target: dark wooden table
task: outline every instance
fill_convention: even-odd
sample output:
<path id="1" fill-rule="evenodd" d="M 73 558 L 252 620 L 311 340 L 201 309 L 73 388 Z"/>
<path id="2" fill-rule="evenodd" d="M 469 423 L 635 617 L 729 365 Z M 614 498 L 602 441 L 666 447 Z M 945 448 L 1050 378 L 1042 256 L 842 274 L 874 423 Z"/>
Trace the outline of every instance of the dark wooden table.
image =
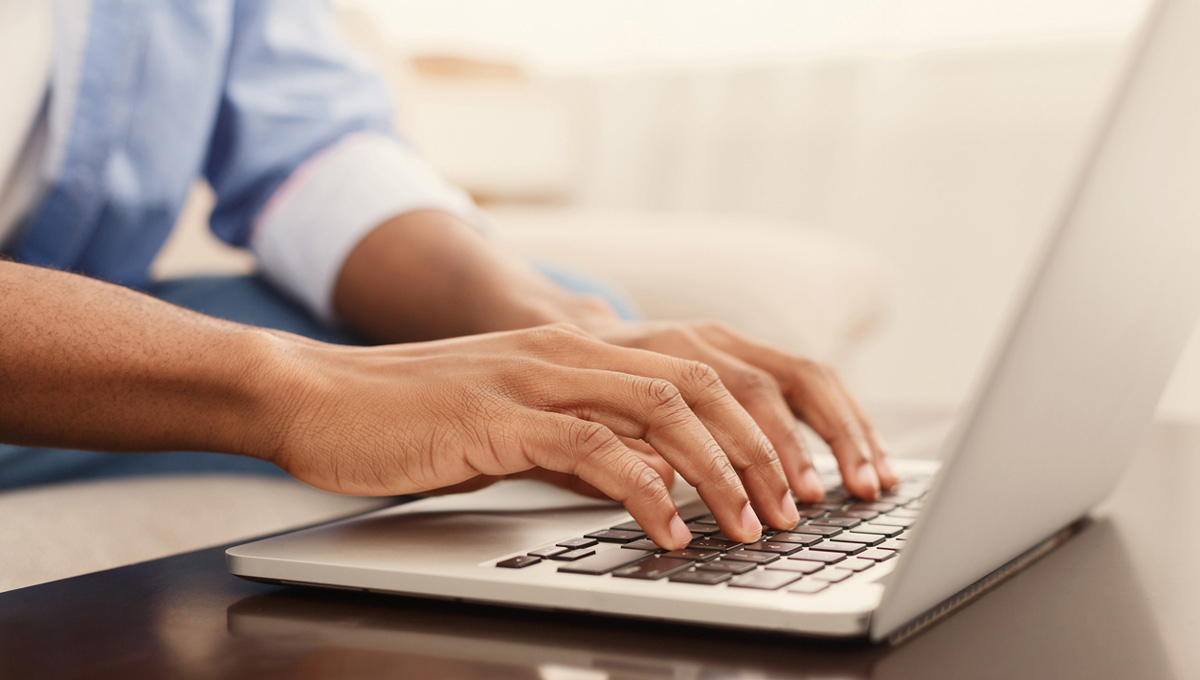
<path id="1" fill-rule="evenodd" d="M 763 678 L 1200 678 L 1200 503 L 1195 494 L 1200 475 L 1200 424 L 1160 423 L 1153 428 L 1132 470 L 1079 536 L 996 590 L 900 647 L 824 643 L 793 638 L 676 627 L 564 614 L 546 614 L 446 602 L 267 586 L 242 581 L 226 574 L 220 547 L 0 594 L 0 678 L 241 678 L 525 678 L 543 680 Z M 1013 503 L 1023 502 L 1019 488 L 1013 490 Z"/>

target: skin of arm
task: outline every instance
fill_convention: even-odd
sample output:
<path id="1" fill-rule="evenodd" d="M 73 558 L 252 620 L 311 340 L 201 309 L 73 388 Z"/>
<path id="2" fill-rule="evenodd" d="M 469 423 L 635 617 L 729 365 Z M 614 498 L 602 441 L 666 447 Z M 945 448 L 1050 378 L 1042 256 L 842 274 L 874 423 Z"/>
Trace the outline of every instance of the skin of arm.
<path id="1" fill-rule="evenodd" d="M 197 450 L 248 453 L 253 444 L 245 440 L 245 420 L 266 413 L 267 401 L 251 380 L 262 364 L 268 333 L 193 313 L 121 287 L 57 271 L 0 261 L 0 394 L 4 395 L 0 416 L 1 440 L 16 444 L 116 451 Z"/>
<path id="2" fill-rule="evenodd" d="M 707 366 L 648 351 L 618 347 L 565 324 L 446 340 L 364 348 L 338 346 L 204 317 L 127 289 L 66 273 L 0 260 L 0 443 L 119 451 L 202 450 L 254 456 L 271 461 L 306 483 L 329 491 L 366 495 L 394 495 L 483 483 L 513 475 L 540 479 L 620 501 L 662 547 L 681 548 L 692 540 L 667 489 L 676 471 L 697 487 L 724 531 L 743 542 L 758 539 L 761 520 L 784 530 L 795 525 L 799 517 L 775 450 Z M 630 445 L 636 439 L 653 448 L 653 454 Z"/>
<path id="3" fill-rule="evenodd" d="M 874 453 L 869 424 L 830 371 L 823 366 L 747 340 L 718 324 L 624 324 L 594 299 L 575 297 L 490 248 L 470 227 L 440 213 L 424 212 L 397 217 L 373 232 L 351 255 L 338 282 L 337 309 L 365 333 L 385 340 L 402 327 L 424 337 L 455 333 L 464 337 L 372 347 L 345 347 L 212 319 L 116 286 L 61 272 L 0 260 L 0 443 L 121 451 L 205 450 L 261 457 L 317 488 L 341 493 L 387 495 L 471 488 L 507 477 L 532 477 L 621 502 L 660 546 L 679 549 L 692 540 L 667 489 L 676 473 L 695 486 L 726 534 L 745 543 L 759 538 L 762 524 L 789 530 L 799 520 L 793 491 L 808 501 L 821 497 L 821 488 L 807 484 L 812 464 L 794 436 L 800 415 L 830 443 L 850 490 L 870 498 L 878 493 L 887 459 Z"/>

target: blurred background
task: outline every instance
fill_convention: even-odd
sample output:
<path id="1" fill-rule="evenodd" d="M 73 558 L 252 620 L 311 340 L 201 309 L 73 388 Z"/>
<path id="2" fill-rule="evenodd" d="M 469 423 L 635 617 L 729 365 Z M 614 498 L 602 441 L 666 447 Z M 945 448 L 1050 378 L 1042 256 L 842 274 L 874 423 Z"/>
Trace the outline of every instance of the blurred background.
<path id="1" fill-rule="evenodd" d="M 1146 0 L 739 0 L 509 0 L 334 0 L 345 35 L 381 70 L 398 103 L 397 124 L 435 165 L 487 209 L 496 242 L 529 259 L 553 262 L 617 282 L 628 290 L 649 318 L 718 318 L 755 336 L 834 363 L 862 399 L 898 455 L 927 455 L 943 417 L 967 398 L 1068 192 L 1145 12 Z M 329 495 L 284 479 L 190 475 L 50 487 L 7 494 L 3 500 L 11 556 L 0 572 L 0 590 L 282 530 L 376 507 L 379 500 Z M 212 193 L 200 184 L 154 269 L 157 276 L 241 272 L 255 267 L 250 254 L 220 245 L 205 229 Z M 1173 377 L 1160 417 L 1200 416 L 1200 335 Z"/>
<path id="2" fill-rule="evenodd" d="M 398 101 L 400 125 L 432 163 L 494 214 L 498 239 L 531 257 L 558 261 L 624 283 L 652 317 L 716 316 L 753 333 L 833 361 L 864 400 L 873 404 L 953 407 L 968 397 L 1044 238 L 1059 214 L 1145 11 L 1146 0 L 884 1 L 752 0 L 730 3 L 713 0 L 525 0 L 500 4 L 483 0 L 337 0 L 346 34 L 385 72 Z M 1181 363 L 1162 408 L 1166 415 L 1200 414 L 1200 338 Z M 165 256 L 164 273 L 184 272 L 209 245 L 181 238 Z"/>

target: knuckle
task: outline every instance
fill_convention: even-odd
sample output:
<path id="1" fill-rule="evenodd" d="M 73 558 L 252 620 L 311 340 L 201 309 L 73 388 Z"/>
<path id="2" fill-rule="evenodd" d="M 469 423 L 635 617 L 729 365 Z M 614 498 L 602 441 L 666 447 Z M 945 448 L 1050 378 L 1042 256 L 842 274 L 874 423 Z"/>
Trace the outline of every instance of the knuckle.
<path id="1" fill-rule="evenodd" d="M 755 438 L 754 445 L 750 447 L 752 459 L 754 464 L 773 464 L 779 461 L 779 456 L 777 450 L 767 437 L 762 434 L 758 434 Z"/>
<path id="2" fill-rule="evenodd" d="M 683 377 L 683 381 L 701 391 L 708 391 L 716 388 L 725 389 L 717 371 L 709 365 L 698 361 L 679 360 L 678 373 Z"/>
<path id="3" fill-rule="evenodd" d="M 553 348 L 563 343 L 573 343 L 589 337 L 585 331 L 569 323 L 557 323 L 529 329 L 523 332 L 523 338 L 532 346 L 538 348 Z"/>
<path id="4" fill-rule="evenodd" d="M 857 444 L 864 441 L 864 435 L 862 427 L 856 418 L 851 413 L 840 413 L 835 417 L 833 430 L 829 439 L 830 443 L 840 443 L 844 442 L 848 443 Z M 850 448 L 852 452 L 858 452 L 861 447 L 855 446 Z"/>
<path id="5" fill-rule="evenodd" d="M 626 476 L 628 480 L 628 487 L 632 494 L 644 500 L 661 501 L 667 496 L 662 479 L 657 472 L 647 466 L 639 464 L 630 464 L 631 469 Z"/>
<path id="6" fill-rule="evenodd" d="M 811 376 L 832 377 L 836 375 L 834 369 L 824 362 L 805 357 L 802 357 L 795 360 L 798 373 L 802 375 Z"/>
<path id="7" fill-rule="evenodd" d="M 584 460 L 591 459 L 604 452 L 609 446 L 613 437 L 607 428 L 598 423 L 581 420 L 573 420 L 568 426 L 566 435 L 568 447 L 575 456 Z"/>
<path id="8" fill-rule="evenodd" d="M 700 339 L 695 330 L 689 325 L 681 323 L 672 323 L 667 325 L 660 331 L 660 335 L 681 344 L 692 345 L 700 344 Z"/>
<path id="9" fill-rule="evenodd" d="M 707 331 L 722 335 L 733 335 L 733 330 L 727 324 L 719 320 L 713 319 L 706 319 L 696 323 L 694 327 Z"/>
<path id="10" fill-rule="evenodd" d="M 746 394 L 764 396 L 768 394 L 779 394 L 781 389 L 777 380 L 767 372 L 760 369 L 749 368 L 736 373 L 734 380 L 736 390 Z"/>
<path id="11" fill-rule="evenodd" d="M 648 379 L 643 383 L 644 395 L 651 406 L 656 409 L 677 409 L 681 407 L 686 408 L 679 389 L 670 381 L 663 379 Z"/>
<path id="12" fill-rule="evenodd" d="M 706 478 L 727 485 L 736 485 L 738 477 L 729 460 L 714 442 L 711 442 L 704 447 L 704 464 L 703 469 Z"/>

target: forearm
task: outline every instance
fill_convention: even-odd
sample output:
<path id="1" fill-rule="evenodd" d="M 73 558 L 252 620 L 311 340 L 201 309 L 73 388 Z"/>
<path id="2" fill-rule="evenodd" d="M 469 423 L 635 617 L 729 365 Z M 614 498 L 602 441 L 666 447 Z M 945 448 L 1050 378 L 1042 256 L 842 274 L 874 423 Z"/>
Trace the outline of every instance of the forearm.
<path id="1" fill-rule="evenodd" d="M 396 342 L 460 336 L 560 322 L 582 323 L 597 317 L 613 316 L 611 309 L 595 299 L 575 295 L 554 284 L 527 265 L 500 252 L 470 225 L 446 212 L 418 211 L 396 217 L 374 229 L 350 254 L 340 272 L 334 292 L 334 307 L 340 318 L 365 335 L 379 341 Z"/>
<path id="2" fill-rule="evenodd" d="M 0 261 L 0 418 L 0 441 L 23 445 L 118 451 L 200 450 L 256 454 L 244 433 L 254 431 L 249 422 L 270 411 L 258 382 L 273 338 L 263 332 L 196 314 L 127 289 L 67 273 Z"/>

